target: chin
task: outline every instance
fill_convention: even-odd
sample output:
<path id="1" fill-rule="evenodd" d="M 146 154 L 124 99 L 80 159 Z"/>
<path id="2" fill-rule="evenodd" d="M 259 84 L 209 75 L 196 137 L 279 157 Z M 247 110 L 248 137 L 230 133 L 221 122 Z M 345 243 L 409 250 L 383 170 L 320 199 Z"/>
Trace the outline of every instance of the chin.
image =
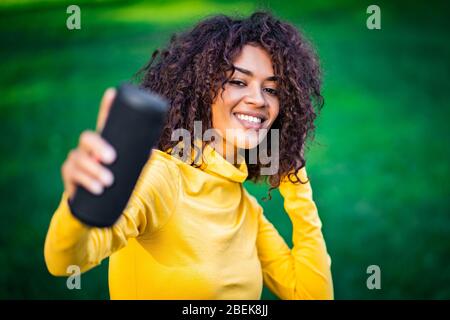
<path id="1" fill-rule="evenodd" d="M 240 149 L 252 149 L 258 146 L 264 138 L 266 134 L 263 134 L 259 132 L 250 132 L 245 134 L 241 134 L 235 137 L 234 138 L 235 144 L 234 142 L 235 147 L 239 148 Z"/>

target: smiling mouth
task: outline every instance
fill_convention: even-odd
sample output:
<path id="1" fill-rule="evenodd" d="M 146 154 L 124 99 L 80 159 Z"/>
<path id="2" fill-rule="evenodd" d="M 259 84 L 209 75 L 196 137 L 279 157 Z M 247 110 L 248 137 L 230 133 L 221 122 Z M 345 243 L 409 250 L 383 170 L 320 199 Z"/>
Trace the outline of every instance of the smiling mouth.
<path id="1" fill-rule="evenodd" d="M 261 129 L 266 120 L 266 118 L 259 116 L 236 112 L 237 113 L 233 113 L 234 117 L 247 129 Z"/>

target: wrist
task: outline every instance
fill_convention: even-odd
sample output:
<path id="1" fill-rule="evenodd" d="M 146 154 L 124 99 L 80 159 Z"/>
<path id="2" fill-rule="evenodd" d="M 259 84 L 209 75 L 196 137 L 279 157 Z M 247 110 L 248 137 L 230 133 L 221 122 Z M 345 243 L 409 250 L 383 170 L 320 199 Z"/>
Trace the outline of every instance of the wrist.
<path id="1" fill-rule="evenodd" d="M 284 198 L 297 198 L 311 192 L 311 188 L 310 184 L 306 170 L 305 166 L 298 171 L 296 175 L 294 170 L 293 170 L 281 180 L 279 188 L 280 192 Z"/>

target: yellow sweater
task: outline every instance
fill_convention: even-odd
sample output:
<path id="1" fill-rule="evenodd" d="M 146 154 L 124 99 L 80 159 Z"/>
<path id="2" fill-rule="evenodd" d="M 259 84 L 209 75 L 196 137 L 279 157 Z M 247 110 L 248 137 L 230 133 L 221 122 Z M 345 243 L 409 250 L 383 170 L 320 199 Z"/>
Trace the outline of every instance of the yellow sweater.
<path id="1" fill-rule="evenodd" d="M 68 276 L 67 269 L 69 265 L 78 265 L 83 273 L 101 263 L 104 258 L 110 257 L 109 268 L 109 286 L 111 299 L 260 299 L 263 282 L 281 299 L 333 299 L 333 288 L 330 267 L 331 263 L 321 231 L 321 224 L 312 195 L 310 184 L 294 184 L 284 180 L 280 186 L 285 209 L 293 224 L 293 250 L 289 248 L 272 224 L 267 220 L 260 205 L 242 186 L 247 176 L 247 166 L 243 162 L 238 169 L 209 147 L 205 147 L 204 158 L 207 166 L 200 169 L 158 150 L 154 150 L 143 170 L 124 213 L 112 228 L 94 228 L 84 225 L 71 214 L 67 201 L 67 195 L 63 193 L 61 201 L 51 220 L 45 244 L 45 260 L 50 273 L 57 276 Z M 302 180 L 306 179 L 306 170 L 301 169 Z"/>

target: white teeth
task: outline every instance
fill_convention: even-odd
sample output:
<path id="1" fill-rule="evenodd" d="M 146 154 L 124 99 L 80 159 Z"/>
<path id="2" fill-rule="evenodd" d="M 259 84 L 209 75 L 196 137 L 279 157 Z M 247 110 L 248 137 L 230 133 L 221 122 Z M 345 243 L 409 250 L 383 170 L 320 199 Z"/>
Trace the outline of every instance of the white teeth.
<path id="1" fill-rule="evenodd" d="M 251 116 L 243 114 L 236 114 L 236 115 L 239 119 L 244 120 L 250 122 L 257 123 L 261 123 L 261 118 Z"/>

